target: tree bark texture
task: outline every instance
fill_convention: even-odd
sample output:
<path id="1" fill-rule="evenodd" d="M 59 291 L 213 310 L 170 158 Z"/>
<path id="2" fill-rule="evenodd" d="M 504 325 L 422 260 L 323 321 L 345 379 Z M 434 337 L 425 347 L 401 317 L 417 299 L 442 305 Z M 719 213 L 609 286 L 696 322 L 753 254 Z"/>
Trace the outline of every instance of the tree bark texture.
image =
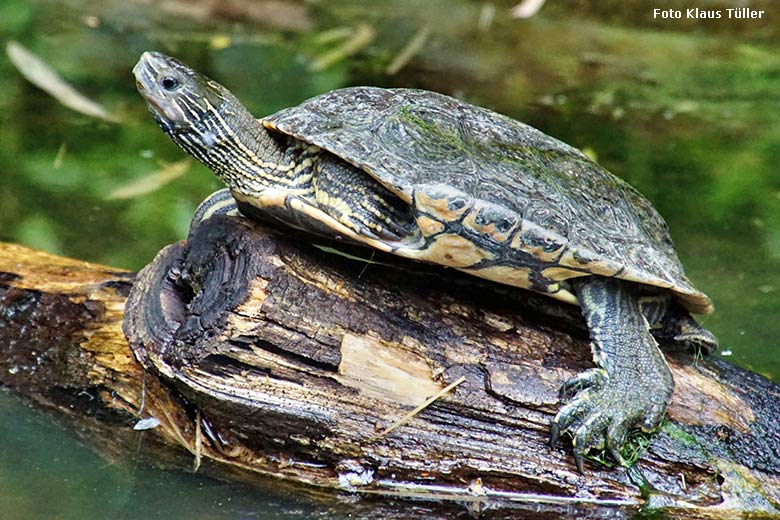
<path id="1" fill-rule="evenodd" d="M 37 402 L 67 414 L 88 416 L 100 448 L 119 458 L 140 434 L 131 428 L 140 418 L 155 417 L 161 424 L 149 432 L 159 450 L 174 460 L 172 446 L 181 446 L 222 476 L 251 479 L 257 476 L 367 496 L 390 495 L 463 503 L 494 518 L 509 517 L 532 504 L 545 503 L 558 514 L 575 507 L 579 514 L 601 515 L 600 508 L 663 507 L 691 517 L 726 517 L 738 510 L 777 515 L 780 505 L 780 387 L 758 375 L 733 366 L 715 357 L 698 359 L 689 352 L 665 350 L 677 385 L 664 427 L 652 437 L 637 436 L 633 443 L 647 446 L 631 470 L 606 467 L 592 460 L 579 475 L 566 444 L 552 449 L 547 444 L 550 421 L 561 405 L 557 390 L 565 379 L 592 366 L 587 331 L 578 309 L 538 295 L 482 281 L 458 273 L 348 249 L 313 246 L 297 234 L 279 234 L 243 219 L 216 216 L 202 224 L 188 242 L 169 245 L 138 276 L 8 245 L 0 246 L 0 381 Z M 458 385 L 391 431 L 384 431 L 451 383 Z"/>

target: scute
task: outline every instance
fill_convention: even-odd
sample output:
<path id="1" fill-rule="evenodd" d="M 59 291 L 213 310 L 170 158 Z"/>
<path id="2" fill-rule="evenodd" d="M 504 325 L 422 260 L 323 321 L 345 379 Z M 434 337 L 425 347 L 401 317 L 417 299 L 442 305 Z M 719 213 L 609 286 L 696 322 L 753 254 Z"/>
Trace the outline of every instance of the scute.
<path id="1" fill-rule="evenodd" d="M 582 152 L 516 120 L 444 95 L 422 90 L 357 87 L 333 91 L 262 119 L 268 127 L 320 147 L 361 168 L 410 204 L 416 187 L 440 183 L 470 198 L 468 205 L 478 205 L 478 201 L 499 206 L 509 215 L 533 224 L 556 241 L 569 244 L 558 260 L 561 266 L 671 289 L 692 313 L 708 313 L 713 308 L 708 297 L 693 287 L 677 258 L 666 222 L 640 193 L 587 158 Z M 556 278 L 567 279 L 568 269 L 560 269 Z"/>

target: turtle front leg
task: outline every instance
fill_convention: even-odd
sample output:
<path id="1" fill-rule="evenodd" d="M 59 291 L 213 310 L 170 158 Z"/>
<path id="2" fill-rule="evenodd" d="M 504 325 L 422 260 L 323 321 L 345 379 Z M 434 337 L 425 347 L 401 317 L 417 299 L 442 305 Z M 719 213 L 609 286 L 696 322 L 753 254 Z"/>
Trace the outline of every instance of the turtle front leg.
<path id="1" fill-rule="evenodd" d="M 201 202 L 196 209 L 190 222 L 188 234 L 188 238 L 192 236 L 197 227 L 204 221 L 216 215 L 236 215 L 240 214 L 236 202 L 228 188 L 224 188 L 214 192 Z"/>
<path id="2" fill-rule="evenodd" d="M 630 284 L 617 279 L 592 276 L 574 281 L 576 292 L 590 331 L 594 361 L 597 368 L 588 370 L 566 382 L 562 391 L 576 389 L 576 396 L 558 412 L 552 423 L 550 441 L 554 445 L 561 433 L 571 433 L 574 456 L 579 471 L 583 473 L 583 457 L 591 449 L 607 448 L 618 463 L 625 465 L 620 449 L 632 427 L 651 432 L 659 426 L 671 397 L 674 385 L 672 375 L 655 340 L 649 331 L 650 327 L 643 313 L 639 296 L 633 292 Z"/>
<path id="3" fill-rule="evenodd" d="M 367 173 L 344 161 L 328 155 L 322 155 L 315 161 L 313 182 L 317 206 L 338 221 L 361 235 L 391 242 L 397 242 L 412 235 L 414 227 L 409 205 L 391 192 Z"/>

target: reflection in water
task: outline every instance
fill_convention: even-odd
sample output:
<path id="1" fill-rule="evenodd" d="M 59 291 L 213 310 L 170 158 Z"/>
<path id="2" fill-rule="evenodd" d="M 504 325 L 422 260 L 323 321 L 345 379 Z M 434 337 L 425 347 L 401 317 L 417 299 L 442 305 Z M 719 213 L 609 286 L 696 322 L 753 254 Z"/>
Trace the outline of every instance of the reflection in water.
<path id="1" fill-rule="evenodd" d="M 24 406 L 9 394 L 0 391 L 0 417 L 13 417 L 13 421 L 0 421 L 0 436 L 2 440 L 0 472 L 0 502 L 5 520 L 29 520 L 58 518 L 91 519 L 155 517 L 175 519 L 295 518 L 310 517 L 315 514 L 328 519 L 347 518 L 339 513 L 323 515 L 326 511 L 312 503 L 269 488 L 262 491 L 239 484 L 222 483 L 204 476 L 153 469 L 148 461 L 143 460 L 143 439 L 139 436 L 137 460 L 129 460 L 120 464 L 108 463 L 87 447 L 79 443 L 66 429 L 53 425 L 47 416 Z"/>

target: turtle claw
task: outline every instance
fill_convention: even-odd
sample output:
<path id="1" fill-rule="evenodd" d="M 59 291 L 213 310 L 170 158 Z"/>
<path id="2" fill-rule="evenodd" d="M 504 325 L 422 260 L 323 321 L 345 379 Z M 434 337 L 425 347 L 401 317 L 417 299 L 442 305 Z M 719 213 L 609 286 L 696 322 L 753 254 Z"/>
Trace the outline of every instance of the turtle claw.
<path id="1" fill-rule="evenodd" d="M 559 438 L 561 432 L 560 428 L 554 419 L 551 426 L 550 433 L 548 441 L 548 445 L 551 447 L 555 447 Z"/>
<path id="2" fill-rule="evenodd" d="M 629 428 L 625 421 L 621 423 L 617 422 L 610 425 L 606 433 L 606 443 L 608 451 L 614 460 L 621 466 L 626 467 L 627 464 L 620 451 L 621 447 L 624 445 L 629 432 Z"/>
<path id="3" fill-rule="evenodd" d="M 602 386 L 606 382 L 608 378 L 607 372 L 601 368 L 593 368 L 580 373 L 570 378 L 563 383 L 558 394 L 564 398 L 570 395 L 574 395 L 581 390 L 589 388 Z"/>
<path id="4" fill-rule="evenodd" d="M 574 454 L 575 463 L 579 473 L 584 475 L 583 456 L 583 455 L 577 451 L 575 451 Z"/>
<path id="5" fill-rule="evenodd" d="M 660 387 L 657 393 L 635 391 L 613 380 L 601 368 L 587 371 L 565 382 L 562 389 L 569 390 L 576 385 L 581 389 L 574 398 L 559 411 L 551 424 L 550 444 L 554 445 L 562 433 L 569 433 L 572 437 L 572 448 L 577 469 L 583 473 L 585 455 L 592 449 L 607 449 L 615 461 L 622 466 L 626 466 L 626 462 L 620 453 L 622 447 L 631 428 L 640 428 L 646 431 L 653 431 L 662 422 L 664 406 L 671 391 Z"/>
<path id="6" fill-rule="evenodd" d="M 549 445 L 554 447 L 563 432 L 564 433 L 578 430 L 582 421 L 581 419 L 586 411 L 583 403 L 587 402 L 587 397 L 584 397 L 588 390 L 584 390 L 580 395 L 581 399 L 572 401 L 559 410 L 558 414 L 553 419 L 550 432 Z"/>
<path id="7" fill-rule="evenodd" d="M 603 413 L 597 413 L 589 416 L 574 432 L 572 442 L 573 451 L 576 465 L 580 473 L 584 473 L 583 468 L 583 460 L 585 455 L 592 449 L 600 449 L 604 447 L 605 441 L 603 434 L 604 429 L 610 418 Z"/>

